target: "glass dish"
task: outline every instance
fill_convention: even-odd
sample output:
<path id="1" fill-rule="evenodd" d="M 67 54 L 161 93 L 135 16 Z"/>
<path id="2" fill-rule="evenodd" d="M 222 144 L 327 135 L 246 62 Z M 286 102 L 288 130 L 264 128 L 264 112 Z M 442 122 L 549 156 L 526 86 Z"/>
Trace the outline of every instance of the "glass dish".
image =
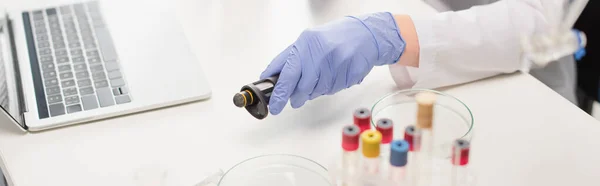
<path id="1" fill-rule="evenodd" d="M 301 185 L 320 186 L 331 186 L 327 169 L 321 165 L 313 161 L 303 157 L 292 155 L 276 154 L 274 155 L 264 155 L 248 159 L 236 165 L 227 171 L 219 181 L 218 186 L 238 186 L 242 185 L 247 186 L 297 186 Z"/>
<path id="2" fill-rule="evenodd" d="M 460 100 L 452 96 L 435 90 L 419 89 L 408 89 L 399 91 L 385 96 L 376 102 L 371 109 L 372 115 L 371 123 L 374 129 L 378 119 L 386 118 L 391 119 L 394 123 L 394 139 L 403 139 L 405 128 L 409 125 L 415 125 L 416 119 L 417 103 L 416 105 L 415 97 L 418 93 L 429 92 L 436 94 L 436 102 L 434 108 L 433 128 L 434 138 L 434 156 L 441 158 L 449 158 L 451 149 L 451 145 L 454 140 L 461 138 L 468 140 L 472 140 L 473 134 L 472 130 L 474 125 L 473 115 L 468 107 Z"/>

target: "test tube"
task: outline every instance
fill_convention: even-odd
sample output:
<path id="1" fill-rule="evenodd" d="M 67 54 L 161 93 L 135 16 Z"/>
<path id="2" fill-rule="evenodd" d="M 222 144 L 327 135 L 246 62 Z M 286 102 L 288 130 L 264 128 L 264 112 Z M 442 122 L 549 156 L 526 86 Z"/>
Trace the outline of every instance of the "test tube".
<path id="1" fill-rule="evenodd" d="M 459 139 L 453 143 L 451 160 L 453 165 L 452 167 L 451 184 L 453 186 L 462 186 L 467 185 L 468 178 L 466 166 L 468 164 L 469 158 L 470 144 L 467 140 Z"/>
<path id="2" fill-rule="evenodd" d="M 404 140 L 394 140 L 390 146 L 390 167 L 389 172 L 390 180 L 394 182 L 396 186 L 400 184 L 404 183 L 406 175 L 406 166 L 408 162 L 409 143 Z"/>
<path id="3" fill-rule="evenodd" d="M 426 92 L 424 93 L 419 93 L 416 97 L 416 101 L 418 105 L 416 129 L 421 132 L 420 138 L 417 138 L 416 143 L 419 150 L 418 158 L 419 160 L 419 173 L 417 185 L 425 185 L 430 186 L 432 173 L 431 175 L 432 168 L 434 139 L 432 127 L 433 123 L 433 106 L 436 99 L 436 95 L 432 93 Z"/>
<path id="4" fill-rule="evenodd" d="M 356 168 L 359 161 L 359 156 L 358 152 L 359 144 L 360 128 L 354 125 L 350 125 L 344 127 L 342 131 L 342 147 L 343 151 L 342 158 L 342 163 L 343 179 L 344 181 L 342 185 L 348 185 L 347 176 L 352 175 L 355 173 Z"/>
<path id="5" fill-rule="evenodd" d="M 389 155 L 390 149 L 390 143 L 392 142 L 393 138 L 393 124 L 392 120 L 385 118 L 381 118 L 383 119 L 378 120 L 376 124 L 376 128 L 382 135 L 381 156 L 385 156 Z"/>
<path id="6" fill-rule="evenodd" d="M 377 174 L 379 171 L 379 163 L 380 147 L 382 136 L 380 132 L 375 130 L 368 130 L 361 133 L 362 150 L 363 156 L 363 169 L 366 173 L 373 174 Z"/>
<path id="7" fill-rule="evenodd" d="M 371 113 L 369 109 L 365 108 L 360 108 L 356 110 L 355 111 L 353 115 L 354 123 L 354 124 L 358 126 L 362 132 L 371 128 Z"/>
<path id="8" fill-rule="evenodd" d="M 419 161 L 418 157 L 419 145 L 421 134 L 419 129 L 418 131 L 414 125 L 410 125 L 405 128 L 404 139 L 408 144 L 409 146 L 408 162 L 409 162 L 407 166 L 407 177 L 410 182 L 414 182 L 418 180 L 419 176 L 419 169 L 418 171 L 419 165 Z M 413 184 L 411 183 L 411 185 L 415 185 Z"/>

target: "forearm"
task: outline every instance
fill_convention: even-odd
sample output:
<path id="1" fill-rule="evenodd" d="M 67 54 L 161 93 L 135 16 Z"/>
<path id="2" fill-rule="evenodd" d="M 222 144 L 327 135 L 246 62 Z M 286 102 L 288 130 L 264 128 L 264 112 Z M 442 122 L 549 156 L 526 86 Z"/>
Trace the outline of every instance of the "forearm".
<path id="1" fill-rule="evenodd" d="M 522 67 L 519 35 L 524 34 L 531 34 L 545 28 L 545 18 L 539 13 L 545 9 L 540 0 L 504 0 L 492 4 L 475 7 L 464 11 L 440 13 L 430 18 L 422 19 L 415 17 L 409 17 L 397 16 L 397 22 L 400 31 L 405 40 L 413 40 L 418 44 L 411 44 L 407 41 L 406 50 L 397 64 L 391 65 L 393 77 L 398 84 L 408 85 L 402 78 L 410 77 L 414 88 L 433 88 L 463 83 L 503 73 L 508 73 L 516 71 Z"/>
<path id="2" fill-rule="evenodd" d="M 419 61 L 419 44 L 417 34 L 414 25 L 410 16 L 406 15 L 394 15 L 396 23 L 399 28 L 401 36 L 404 40 L 406 44 L 404 51 L 398 62 L 398 64 L 405 66 L 418 67 Z"/>

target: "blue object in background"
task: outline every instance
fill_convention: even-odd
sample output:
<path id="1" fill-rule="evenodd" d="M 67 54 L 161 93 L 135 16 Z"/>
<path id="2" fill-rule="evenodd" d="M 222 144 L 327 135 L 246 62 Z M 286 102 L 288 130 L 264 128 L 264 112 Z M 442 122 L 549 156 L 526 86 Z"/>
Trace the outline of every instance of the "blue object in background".
<path id="1" fill-rule="evenodd" d="M 574 54 L 575 59 L 578 61 L 580 61 L 586 54 L 585 46 L 583 46 L 581 35 L 582 32 L 580 30 L 574 29 L 573 30 L 573 31 L 577 36 L 579 47 Z"/>

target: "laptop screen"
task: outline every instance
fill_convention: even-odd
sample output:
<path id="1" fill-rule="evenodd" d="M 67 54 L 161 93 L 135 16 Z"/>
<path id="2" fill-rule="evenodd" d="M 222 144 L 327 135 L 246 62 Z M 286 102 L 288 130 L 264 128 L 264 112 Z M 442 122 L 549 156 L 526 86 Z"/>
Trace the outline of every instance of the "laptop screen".
<path id="1" fill-rule="evenodd" d="M 12 118 L 15 121 L 23 127 L 23 119 L 21 116 L 19 106 L 18 91 L 16 90 L 17 86 L 15 86 L 15 74 L 13 68 L 11 68 L 11 54 L 10 41 L 8 35 L 8 30 L 6 27 L 6 22 L 0 19 L 0 106 L 2 111 L 8 113 Z"/>

